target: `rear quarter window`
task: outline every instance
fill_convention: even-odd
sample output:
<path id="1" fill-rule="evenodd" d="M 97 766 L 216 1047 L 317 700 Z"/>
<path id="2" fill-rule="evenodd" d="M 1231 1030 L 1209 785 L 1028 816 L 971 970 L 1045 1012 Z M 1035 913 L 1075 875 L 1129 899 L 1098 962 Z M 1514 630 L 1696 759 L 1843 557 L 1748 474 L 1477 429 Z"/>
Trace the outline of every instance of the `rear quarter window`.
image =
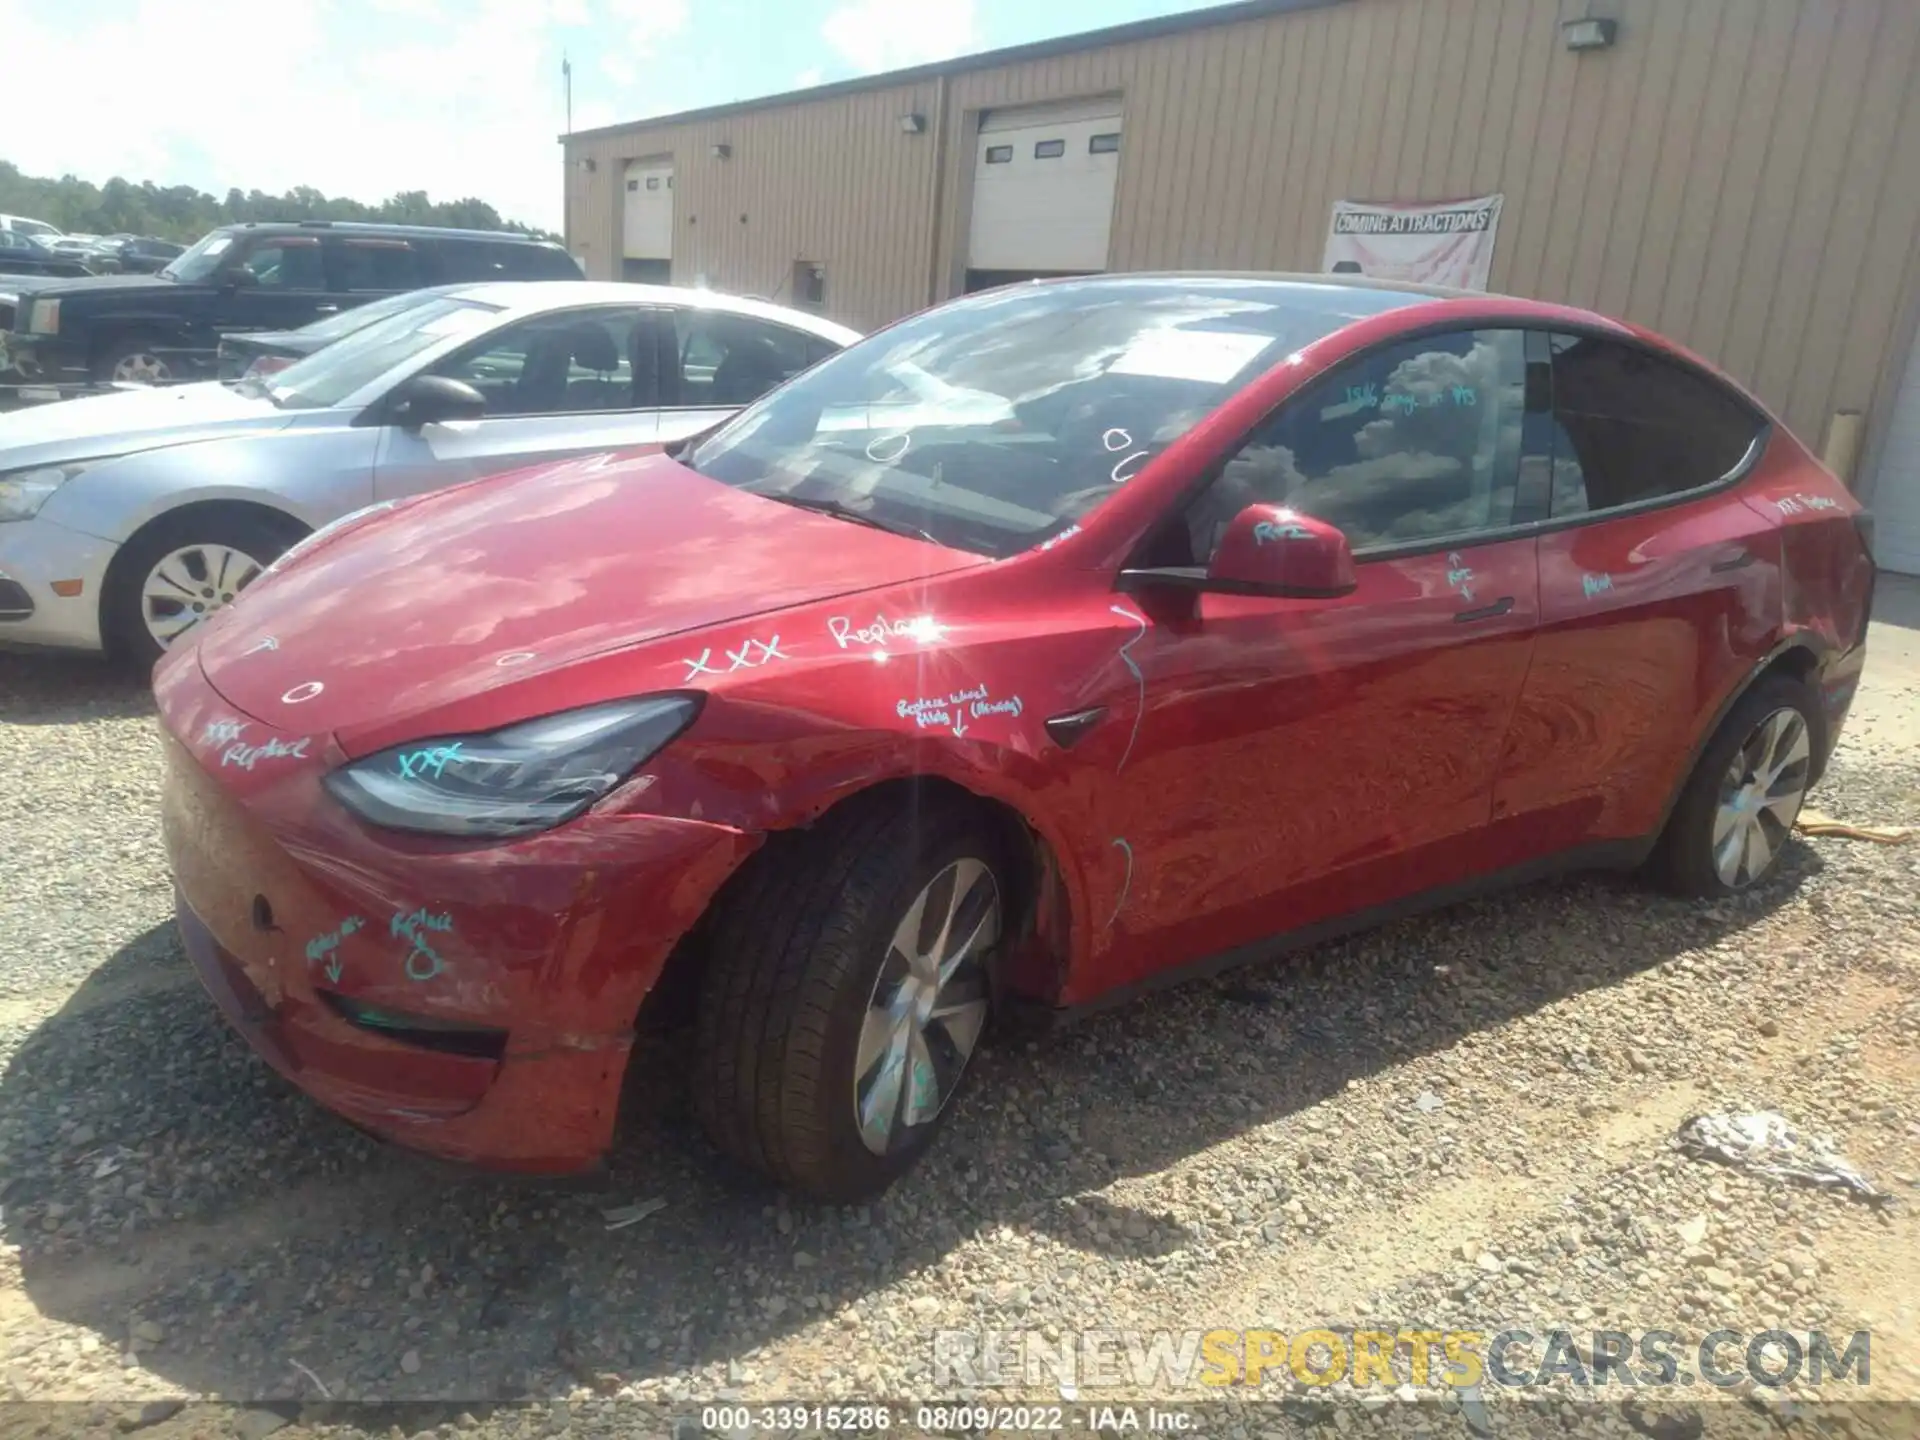
<path id="1" fill-rule="evenodd" d="M 1595 336 L 1557 335 L 1553 337 L 1554 453 L 1552 513 L 1555 517 L 1605 511 L 1701 489 L 1727 478 L 1742 464 L 1768 421 L 1720 381 L 1641 347 Z"/>

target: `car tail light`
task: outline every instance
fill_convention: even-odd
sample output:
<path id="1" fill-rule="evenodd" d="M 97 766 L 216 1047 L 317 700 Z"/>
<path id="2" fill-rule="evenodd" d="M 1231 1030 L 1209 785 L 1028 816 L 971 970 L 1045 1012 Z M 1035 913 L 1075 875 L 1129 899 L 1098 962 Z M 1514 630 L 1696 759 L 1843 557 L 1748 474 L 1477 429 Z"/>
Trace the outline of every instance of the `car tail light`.
<path id="1" fill-rule="evenodd" d="M 255 359 L 244 372 L 242 378 L 249 379 L 262 378 L 290 367 L 294 362 L 291 358 L 279 356 L 262 356 Z"/>

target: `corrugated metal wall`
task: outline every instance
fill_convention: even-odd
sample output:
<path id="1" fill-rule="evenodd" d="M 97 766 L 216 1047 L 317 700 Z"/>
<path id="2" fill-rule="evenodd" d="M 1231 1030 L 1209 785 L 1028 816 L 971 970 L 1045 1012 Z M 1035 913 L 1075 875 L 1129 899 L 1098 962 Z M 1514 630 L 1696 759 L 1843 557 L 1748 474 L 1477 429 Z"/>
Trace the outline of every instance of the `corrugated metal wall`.
<path id="1" fill-rule="evenodd" d="M 829 310 L 856 325 L 874 326 L 959 288 L 973 129 L 981 109 L 1117 91 L 1125 98 L 1125 133 L 1110 260 L 1112 269 L 1177 267 L 1318 268 L 1330 206 L 1336 199 L 1441 199 L 1497 191 L 1506 195 L 1492 288 L 1593 307 L 1650 325 L 1703 352 L 1752 385 L 1816 446 L 1834 408 L 1885 408 L 1897 383 L 1920 273 L 1920 3 L 1910 0 L 1460 0 L 1349 0 L 1319 8 L 975 70 L 904 86 L 575 141 L 570 154 L 596 158 L 595 172 L 567 167 L 572 232 L 595 274 L 617 274 L 618 188 L 625 158 L 672 150 L 679 170 L 675 278 L 772 295 L 800 258 L 827 265 Z M 1580 56 L 1561 44 L 1560 20 L 1590 11 L 1619 18 L 1618 45 Z M 927 134 L 902 134 L 897 116 L 927 114 Z M 709 157 L 723 140 L 733 158 Z"/>

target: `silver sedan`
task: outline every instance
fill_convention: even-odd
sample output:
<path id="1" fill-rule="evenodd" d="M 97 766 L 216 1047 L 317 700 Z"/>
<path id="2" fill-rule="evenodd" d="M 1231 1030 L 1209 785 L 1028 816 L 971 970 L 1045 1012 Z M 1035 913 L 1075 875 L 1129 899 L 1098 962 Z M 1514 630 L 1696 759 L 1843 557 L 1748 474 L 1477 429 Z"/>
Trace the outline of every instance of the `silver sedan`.
<path id="1" fill-rule="evenodd" d="M 109 649 L 144 663 L 237 594 L 279 555 L 313 531 L 366 506 L 545 460 L 674 440 L 702 429 L 859 336 L 853 331 L 797 310 L 694 290 L 620 283 L 481 284 L 449 290 L 359 331 L 268 378 L 126 391 L 0 415 L 0 640 L 85 650 Z"/>

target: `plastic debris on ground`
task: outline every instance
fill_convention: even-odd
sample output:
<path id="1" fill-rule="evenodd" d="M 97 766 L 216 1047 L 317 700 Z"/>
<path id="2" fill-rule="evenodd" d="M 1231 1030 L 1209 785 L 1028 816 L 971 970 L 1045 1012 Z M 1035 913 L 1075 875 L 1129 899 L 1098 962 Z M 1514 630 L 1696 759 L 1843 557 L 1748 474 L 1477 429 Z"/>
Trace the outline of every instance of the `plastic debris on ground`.
<path id="1" fill-rule="evenodd" d="M 1767 1177 L 1809 1185 L 1844 1189 L 1876 1203 L 1893 1203 L 1894 1197 L 1877 1187 L 1852 1164 L 1833 1150 L 1829 1141 L 1804 1136 L 1782 1116 L 1774 1112 L 1700 1114 L 1684 1122 L 1678 1133 L 1679 1148 L 1691 1157 L 1733 1165 Z"/>
<path id="2" fill-rule="evenodd" d="M 1804 835 L 1857 839 L 1883 844 L 1901 844 L 1911 840 L 1916 832 L 1913 827 L 1861 825 L 1844 822 L 1810 809 L 1802 809 L 1794 827 Z"/>
<path id="3" fill-rule="evenodd" d="M 667 1202 L 664 1198 L 655 1198 L 629 1205 L 602 1210 L 607 1230 L 615 1230 L 635 1224 L 653 1214 L 666 1208 Z"/>

